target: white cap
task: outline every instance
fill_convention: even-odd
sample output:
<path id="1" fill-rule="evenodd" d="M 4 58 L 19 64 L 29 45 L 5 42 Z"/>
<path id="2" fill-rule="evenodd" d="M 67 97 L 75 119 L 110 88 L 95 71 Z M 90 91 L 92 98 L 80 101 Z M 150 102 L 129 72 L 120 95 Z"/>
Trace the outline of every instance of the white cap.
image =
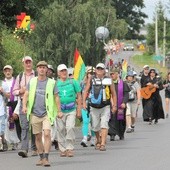
<path id="1" fill-rule="evenodd" d="M 12 70 L 13 69 L 11 65 L 8 65 L 4 66 L 3 70 L 7 69 L 11 69 Z"/>
<path id="2" fill-rule="evenodd" d="M 31 57 L 29 56 L 25 56 L 24 58 L 23 56 L 22 62 L 28 61 L 29 59 L 29 61 L 33 61 Z"/>
<path id="3" fill-rule="evenodd" d="M 48 69 L 51 69 L 54 73 L 54 69 L 52 65 L 48 65 Z"/>
<path id="4" fill-rule="evenodd" d="M 148 68 L 149 68 L 149 65 L 145 65 L 144 64 L 143 69 Z"/>
<path id="5" fill-rule="evenodd" d="M 100 68 L 98 67 L 105 69 L 105 65 L 102 63 L 98 63 L 96 66 L 96 68 Z"/>
<path id="6" fill-rule="evenodd" d="M 68 70 L 66 65 L 64 64 L 60 64 L 59 66 L 58 64 L 57 71 L 66 70 L 64 69 Z"/>

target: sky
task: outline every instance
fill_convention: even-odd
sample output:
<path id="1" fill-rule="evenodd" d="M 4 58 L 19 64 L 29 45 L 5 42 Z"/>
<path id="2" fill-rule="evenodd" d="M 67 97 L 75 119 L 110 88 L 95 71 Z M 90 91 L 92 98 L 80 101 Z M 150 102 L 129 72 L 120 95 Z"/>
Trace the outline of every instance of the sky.
<path id="1" fill-rule="evenodd" d="M 148 15 L 148 18 L 146 19 L 145 20 L 146 25 L 148 23 L 153 23 L 153 18 L 155 10 L 155 8 L 159 1 L 161 1 L 163 5 L 163 6 L 167 5 L 168 1 L 170 4 L 170 0 L 144 0 L 145 7 L 142 11 Z M 170 13 L 169 15 L 166 11 L 166 15 L 169 20 L 170 18 Z"/>

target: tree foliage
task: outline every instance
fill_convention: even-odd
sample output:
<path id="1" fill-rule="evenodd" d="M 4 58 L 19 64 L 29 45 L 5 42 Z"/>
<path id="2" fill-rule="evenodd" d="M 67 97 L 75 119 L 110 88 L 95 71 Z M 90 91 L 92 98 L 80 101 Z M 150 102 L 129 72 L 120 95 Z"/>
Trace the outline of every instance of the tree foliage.
<path id="1" fill-rule="evenodd" d="M 16 23 L 16 15 L 18 15 L 22 12 L 25 12 L 30 15 L 32 19 L 37 20 L 41 14 L 41 10 L 46 8 L 49 4 L 55 1 L 56 0 L 44 0 L 46 1 L 38 0 L 5 0 L 1 0 L 0 5 L 0 20 L 2 23 L 10 28 L 13 27 L 15 27 Z"/>
<path id="2" fill-rule="evenodd" d="M 138 38 L 138 34 L 140 30 L 141 26 L 145 25 L 144 24 L 144 19 L 147 18 L 147 15 L 140 10 L 145 7 L 144 5 L 144 1 L 142 0 L 112 0 L 112 6 L 116 9 L 116 13 L 117 19 L 124 19 L 128 25 L 128 33 L 127 33 L 125 38 L 130 39 L 136 39 Z"/>
<path id="3" fill-rule="evenodd" d="M 31 40 L 32 47 L 35 47 L 39 59 L 47 59 L 52 61 L 57 64 L 62 62 L 68 64 L 69 66 L 73 66 L 73 54 L 76 47 L 80 50 L 80 52 L 84 58 L 86 64 L 93 64 L 97 62 L 102 60 L 104 56 L 103 43 L 101 42 L 96 43 L 95 31 L 97 27 L 102 26 L 107 26 L 110 32 L 110 38 L 114 38 L 123 37 L 127 32 L 127 26 L 124 20 L 116 20 L 115 10 L 111 6 L 110 1 L 96 0 L 95 2 L 92 0 L 88 1 L 78 2 L 64 5 L 62 1 L 52 3 L 49 7 L 42 11 L 42 14 L 37 23 L 37 27 Z"/>
<path id="4" fill-rule="evenodd" d="M 169 24 L 170 26 L 170 21 L 168 21 L 165 15 L 165 8 L 161 2 L 159 2 L 157 7 L 155 9 L 155 16 L 157 12 L 157 17 L 158 23 L 157 21 L 158 29 L 158 45 L 160 49 L 160 53 L 162 52 L 163 46 L 163 39 L 166 38 L 167 42 L 167 50 L 169 47 L 168 42 L 170 39 L 170 29 Z M 150 24 L 149 23 L 147 27 L 148 29 L 147 43 L 150 48 L 151 52 L 155 53 L 154 52 L 155 48 L 155 21 L 156 23 L 155 19 L 156 19 L 154 16 L 154 23 Z M 164 35 L 164 21 L 166 21 L 166 34 L 167 34 L 165 38 Z"/>
<path id="5" fill-rule="evenodd" d="M 7 30 L 4 26 L 3 29 L 1 32 L 2 42 L 1 40 L 1 45 L 3 48 L 3 55 L 1 56 L 2 66 L 1 68 L 3 68 L 3 66 L 8 64 L 13 66 L 15 75 L 22 70 L 22 59 L 24 55 L 24 53 L 27 54 L 31 55 L 33 58 L 34 54 L 26 45 L 24 45 L 22 40 L 14 38 L 13 34 L 10 33 L 10 30 Z"/>
<path id="6" fill-rule="evenodd" d="M 73 56 L 75 48 L 78 48 L 86 64 L 94 65 L 98 62 L 103 60 L 105 56 L 105 52 L 103 49 L 103 42 L 100 41 L 96 42 L 95 31 L 98 26 L 106 26 L 110 32 L 109 39 L 113 39 L 115 38 L 122 39 L 126 37 L 134 38 L 136 33 L 144 22 L 145 15 L 140 11 L 144 6 L 141 0 L 133 1 L 135 0 L 61 0 L 44 0 L 46 1 L 38 0 L 1 0 L 0 13 L 0 20 L 3 25 L 6 25 L 8 30 L 0 33 L 5 41 L 1 42 L 0 51 L 0 56 L 5 56 L 4 62 L 7 62 L 15 65 L 13 62 L 23 57 L 23 48 L 22 43 L 15 39 L 13 39 L 13 33 L 16 23 L 16 15 L 18 15 L 22 12 L 26 12 L 35 23 L 36 28 L 29 39 L 26 39 L 26 55 L 31 55 L 38 60 L 45 60 L 57 67 L 57 64 L 62 63 L 68 64 L 68 66 L 73 66 Z M 16 68 L 20 68 L 17 62 L 16 64 Z M 18 54 L 13 53 L 17 51 Z M 12 59 L 11 56 L 15 56 Z"/>

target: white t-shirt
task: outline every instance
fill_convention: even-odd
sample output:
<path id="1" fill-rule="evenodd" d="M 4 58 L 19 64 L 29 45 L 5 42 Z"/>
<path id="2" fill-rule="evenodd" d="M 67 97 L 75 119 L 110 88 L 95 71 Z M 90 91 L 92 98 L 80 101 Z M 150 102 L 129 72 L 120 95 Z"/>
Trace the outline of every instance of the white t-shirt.
<path id="1" fill-rule="evenodd" d="M 6 83 L 8 87 L 10 93 L 10 90 L 12 86 L 14 78 L 13 77 L 10 79 L 6 79 L 6 77 L 4 83 Z M 14 96 L 14 101 L 17 101 L 17 96 Z M 10 99 L 7 100 L 10 101 Z"/>
<path id="2" fill-rule="evenodd" d="M 4 116 L 2 115 L 6 114 L 6 108 L 4 98 L 1 93 L 0 96 L 0 116 Z M 6 93 L 10 92 L 10 90 L 7 85 L 3 80 L 2 83 L 2 87 L 5 93 L 6 91 Z"/>

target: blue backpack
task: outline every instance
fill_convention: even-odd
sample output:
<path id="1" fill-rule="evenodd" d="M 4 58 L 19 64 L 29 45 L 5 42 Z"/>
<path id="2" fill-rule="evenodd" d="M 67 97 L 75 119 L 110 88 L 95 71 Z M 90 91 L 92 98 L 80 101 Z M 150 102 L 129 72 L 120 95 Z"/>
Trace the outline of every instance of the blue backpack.
<path id="1" fill-rule="evenodd" d="M 90 99 L 90 106 L 91 106 L 95 108 L 101 108 L 104 106 L 102 105 L 103 99 L 103 90 L 102 79 L 101 81 L 100 79 L 101 83 L 100 85 L 97 85 L 95 80 L 94 78 L 92 79 L 94 83 L 93 82 L 91 86 Z"/>

